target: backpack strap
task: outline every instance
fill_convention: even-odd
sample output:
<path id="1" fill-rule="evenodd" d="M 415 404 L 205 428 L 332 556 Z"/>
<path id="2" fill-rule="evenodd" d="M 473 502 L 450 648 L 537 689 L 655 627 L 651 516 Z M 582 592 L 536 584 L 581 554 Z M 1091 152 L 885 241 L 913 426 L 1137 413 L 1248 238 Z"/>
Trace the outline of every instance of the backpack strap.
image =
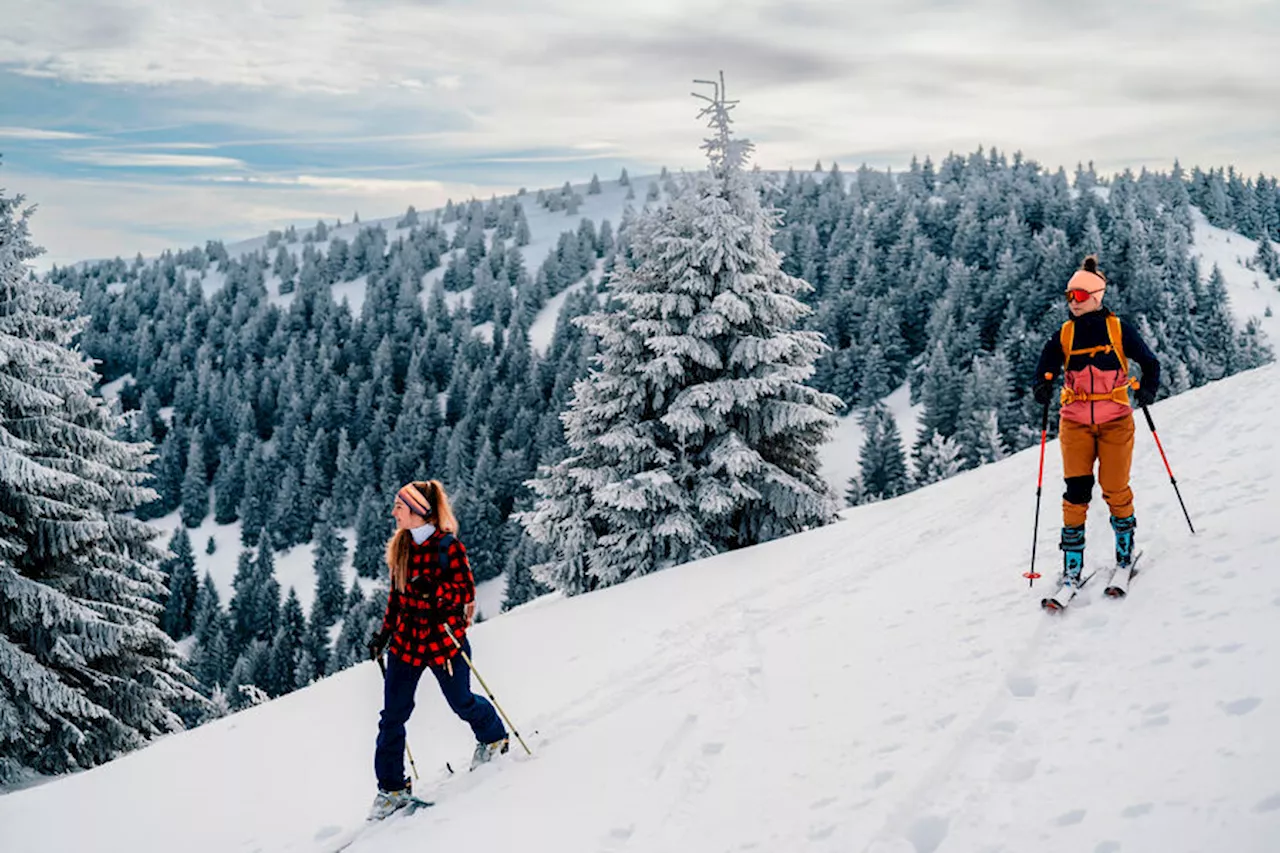
<path id="1" fill-rule="evenodd" d="M 453 534 L 444 533 L 437 542 L 437 547 L 439 552 L 440 564 L 442 570 L 448 567 L 448 550 L 455 538 Z"/>
<path id="2" fill-rule="evenodd" d="M 1122 346 L 1122 331 L 1120 319 L 1115 314 L 1108 314 L 1106 320 L 1109 344 L 1073 350 L 1074 336 L 1074 320 L 1068 319 L 1062 326 L 1060 336 L 1064 357 L 1064 374 L 1068 369 L 1071 356 L 1080 355 L 1092 357 L 1100 353 L 1114 352 L 1119 360 L 1122 372 L 1128 378 L 1126 383 L 1108 393 L 1086 394 L 1078 394 L 1065 384 L 1060 395 L 1060 403 L 1064 406 L 1074 402 L 1110 400 L 1129 406 L 1129 389 L 1139 387 L 1138 379 L 1128 377 L 1129 365 Z"/>
<path id="3" fill-rule="evenodd" d="M 1114 313 L 1107 316 L 1107 322 L 1108 334 L 1111 345 L 1120 362 L 1122 370 L 1127 378 L 1129 370 L 1129 365 L 1123 349 L 1122 340 L 1122 331 L 1120 319 Z"/>
<path id="4" fill-rule="evenodd" d="M 1063 323 L 1060 332 L 1060 340 L 1063 353 L 1063 367 L 1064 375 L 1068 368 L 1071 355 L 1073 355 L 1072 347 L 1074 340 L 1074 320 L 1069 319 Z"/>

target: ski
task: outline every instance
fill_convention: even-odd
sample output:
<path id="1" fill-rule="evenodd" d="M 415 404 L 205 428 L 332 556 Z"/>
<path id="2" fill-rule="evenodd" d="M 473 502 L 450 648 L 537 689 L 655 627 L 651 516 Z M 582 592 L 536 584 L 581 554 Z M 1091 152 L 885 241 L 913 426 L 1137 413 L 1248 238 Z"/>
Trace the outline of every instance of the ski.
<path id="1" fill-rule="evenodd" d="M 343 841 L 335 847 L 329 848 L 330 853 L 342 853 L 358 841 L 364 839 L 369 831 L 409 816 L 420 810 L 435 805 L 433 801 L 410 797 L 406 805 L 380 819 L 368 818 L 357 828 L 351 831 Z"/>
<path id="2" fill-rule="evenodd" d="M 1066 587 L 1060 583 L 1059 587 L 1053 595 L 1041 599 L 1041 607 L 1048 612 L 1058 612 L 1066 609 L 1079 591 L 1083 589 L 1096 572 L 1096 570 L 1084 576 L 1078 586 Z M 1069 588 L 1069 594 L 1066 593 Z"/>
<path id="3" fill-rule="evenodd" d="M 1116 567 L 1108 584 L 1104 591 L 1107 596 L 1113 598 L 1122 598 L 1127 595 L 1128 585 L 1137 572 L 1137 565 L 1143 551 L 1139 551 L 1125 571 L 1123 567 Z"/>

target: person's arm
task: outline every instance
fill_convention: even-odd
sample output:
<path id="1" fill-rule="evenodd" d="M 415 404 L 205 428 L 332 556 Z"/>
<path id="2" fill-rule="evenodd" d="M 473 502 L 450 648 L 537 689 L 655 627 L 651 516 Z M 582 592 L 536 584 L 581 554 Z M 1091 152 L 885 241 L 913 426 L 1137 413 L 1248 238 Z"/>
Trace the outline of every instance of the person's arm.
<path id="1" fill-rule="evenodd" d="M 1160 368 L 1159 361 L 1135 328 L 1126 322 L 1121 321 L 1122 343 L 1127 358 L 1138 363 L 1141 370 L 1141 377 L 1137 395 L 1141 405 L 1149 405 L 1154 400 L 1160 386 Z"/>
<path id="2" fill-rule="evenodd" d="M 1032 388 L 1037 400 L 1042 403 L 1046 402 L 1051 396 L 1053 383 L 1061 374 L 1063 362 L 1061 340 L 1061 330 L 1059 329 L 1049 339 L 1043 348 L 1037 364 L 1036 372 L 1032 384 Z"/>

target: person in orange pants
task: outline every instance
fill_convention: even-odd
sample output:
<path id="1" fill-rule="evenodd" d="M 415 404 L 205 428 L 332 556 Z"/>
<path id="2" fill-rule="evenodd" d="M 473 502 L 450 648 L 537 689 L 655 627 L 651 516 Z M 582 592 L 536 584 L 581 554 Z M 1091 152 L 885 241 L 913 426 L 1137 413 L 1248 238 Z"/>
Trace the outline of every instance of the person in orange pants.
<path id="1" fill-rule="evenodd" d="M 1065 484 L 1063 499 L 1063 524 L 1060 547 L 1064 555 L 1063 586 L 1079 587 L 1083 565 L 1086 516 L 1095 481 L 1094 470 L 1111 513 L 1110 522 L 1116 537 L 1115 563 L 1122 568 L 1132 562 L 1136 519 L 1129 479 L 1134 437 L 1134 421 L 1129 396 L 1131 388 L 1139 405 L 1148 406 L 1157 396 L 1160 374 L 1159 362 L 1135 329 L 1101 305 L 1108 281 L 1098 268 L 1096 256 L 1089 256 L 1068 281 L 1066 295 L 1071 318 L 1046 342 L 1039 360 L 1032 394 L 1044 406 L 1050 402 L 1055 379 L 1063 375 L 1059 435 Z M 1141 368 L 1141 381 L 1129 377 L 1129 357 Z"/>

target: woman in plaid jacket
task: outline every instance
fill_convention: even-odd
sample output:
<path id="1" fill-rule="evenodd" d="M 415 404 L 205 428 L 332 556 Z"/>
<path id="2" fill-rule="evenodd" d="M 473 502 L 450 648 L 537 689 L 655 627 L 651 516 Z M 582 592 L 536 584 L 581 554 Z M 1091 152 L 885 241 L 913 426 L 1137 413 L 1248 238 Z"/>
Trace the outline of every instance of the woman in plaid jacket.
<path id="1" fill-rule="evenodd" d="M 381 714 L 374 761 L 379 789 L 370 817 L 381 818 L 411 802 L 411 784 L 404 774 L 405 724 L 413 710 L 415 690 L 425 669 L 431 670 L 450 708 L 471 727 L 477 741 L 472 768 L 508 750 L 508 734 L 489 700 L 470 691 L 470 669 L 458 650 L 472 654 L 466 633 L 475 609 L 475 585 L 463 544 L 456 538 L 457 525 L 442 484 L 436 481 L 408 483 L 397 492 L 392 511 L 398 529 L 387 545 L 386 557 L 391 577 L 391 588 L 382 626 L 369 642 L 370 657 L 376 659 L 389 650 L 384 681 L 384 708 Z"/>

